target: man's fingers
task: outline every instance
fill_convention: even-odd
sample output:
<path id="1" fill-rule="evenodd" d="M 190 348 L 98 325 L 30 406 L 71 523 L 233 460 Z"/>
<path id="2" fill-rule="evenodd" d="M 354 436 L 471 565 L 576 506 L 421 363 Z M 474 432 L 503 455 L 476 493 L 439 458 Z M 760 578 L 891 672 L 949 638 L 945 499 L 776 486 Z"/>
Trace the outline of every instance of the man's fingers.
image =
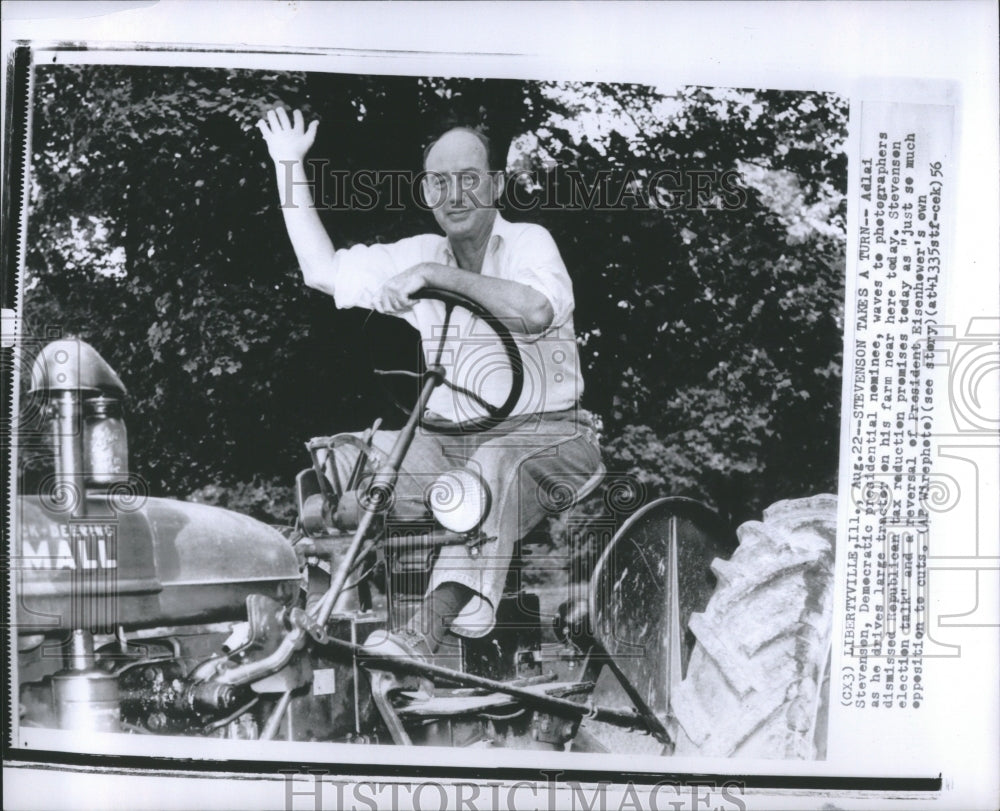
<path id="1" fill-rule="evenodd" d="M 385 314 L 395 314 L 407 310 L 412 305 L 397 293 L 393 291 L 383 291 L 377 298 L 374 303 L 374 309 Z"/>
<path id="2" fill-rule="evenodd" d="M 413 303 L 405 294 L 398 292 L 394 292 L 391 300 L 392 312 L 395 313 L 405 312 L 411 308 Z"/>
<path id="3" fill-rule="evenodd" d="M 280 132 L 303 133 L 311 139 L 315 137 L 319 122 L 315 120 L 310 123 L 306 129 L 303 114 L 299 109 L 293 110 L 291 120 L 286 109 L 282 107 L 276 107 L 266 112 L 266 120 L 263 118 L 259 120 L 257 125 L 265 136 Z"/>

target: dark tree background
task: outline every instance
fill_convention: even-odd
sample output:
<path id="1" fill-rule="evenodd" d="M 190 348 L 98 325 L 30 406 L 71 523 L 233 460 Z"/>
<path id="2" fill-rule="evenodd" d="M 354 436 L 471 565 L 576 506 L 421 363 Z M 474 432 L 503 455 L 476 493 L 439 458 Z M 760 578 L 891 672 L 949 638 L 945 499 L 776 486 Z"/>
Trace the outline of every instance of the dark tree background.
<path id="1" fill-rule="evenodd" d="M 302 443 L 311 436 L 363 428 L 376 416 L 396 413 L 369 368 L 386 348 L 415 352 L 383 318 L 335 308 L 331 299 L 304 287 L 283 227 L 270 160 L 253 124 L 274 103 L 302 109 L 323 122 L 312 154 L 338 169 L 419 169 L 423 144 L 445 123 L 481 123 L 511 158 L 517 200 L 539 203 L 531 212 L 506 205 L 506 217 L 542 223 L 552 232 L 574 280 L 587 406 L 600 417 L 608 469 L 638 478 L 647 498 L 670 493 L 705 499 L 735 521 L 756 515 L 767 502 L 835 489 L 838 463 L 846 169 L 846 102 L 830 94 L 688 88 L 665 91 L 643 86 L 124 67 L 41 66 L 36 70 L 28 262 L 24 296 L 25 329 L 42 336 L 50 326 L 90 342 L 126 381 L 132 467 L 156 494 L 203 498 L 272 519 L 288 518 L 293 475 L 307 462 Z M 393 211 L 382 205 L 369 210 L 332 210 L 322 215 L 337 245 L 392 240 L 435 229 L 430 215 L 415 206 Z M 649 177 L 662 170 L 737 172 L 743 204 L 729 208 L 717 193 L 683 206 L 643 196 Z M 620 207 L 545 206 L 546 195 L 572 189 L 574 171 L 588 183 L 603 176 Z"/>

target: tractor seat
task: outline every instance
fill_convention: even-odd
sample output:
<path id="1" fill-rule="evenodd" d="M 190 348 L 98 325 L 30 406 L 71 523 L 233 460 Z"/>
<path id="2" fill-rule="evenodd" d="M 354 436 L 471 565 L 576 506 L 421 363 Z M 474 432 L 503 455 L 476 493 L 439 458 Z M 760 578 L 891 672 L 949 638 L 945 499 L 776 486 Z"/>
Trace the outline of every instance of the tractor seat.
<path id="1" fill-rule="evenodd" d="M 589 496 L 601 485 L 607 474 L 606 466 L 601 462 L 591 476 L 576 489 L 571 499 L 564 504 L 560 504 L 557 512 L 561 514 L 567 512 Z M 530 546 L 538 544 L 538 537 L 539 524 L 527 533 L 515 546 L 515 558 L 519 553 L 521 546 Z"/>
<path id="2" fill-rule="evenodd" d="M 566 510 L 570 509 L 593 493 L 601 483 L 605 477 L 607 472 L 604 463 L 600 462 L 593 475 L 579 488 L 578 488 L 572 501 L 567 505 Z"/>

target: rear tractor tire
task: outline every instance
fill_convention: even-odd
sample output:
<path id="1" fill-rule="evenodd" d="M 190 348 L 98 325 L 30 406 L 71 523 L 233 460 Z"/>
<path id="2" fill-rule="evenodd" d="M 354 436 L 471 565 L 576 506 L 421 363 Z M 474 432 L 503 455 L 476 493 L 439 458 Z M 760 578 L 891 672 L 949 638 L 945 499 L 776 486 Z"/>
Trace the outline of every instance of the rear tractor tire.
<path id="1" fill-rule="evenodd" d="M 704 612 L 692 615 L 689 626 L 696 640 L 684 680 L 671 697 L 675 755 L 765 758 L 812 759 L 825 757 L 829 659 L 832 627 L 834 555 L 837 522 L 836 497 L 827 495 L 778 502 L 764 511 L 763 521 L 743 523 L 737 531 L 739 546 L 728 561 L 717 558 L 711 565 L 719 583 Z"/>

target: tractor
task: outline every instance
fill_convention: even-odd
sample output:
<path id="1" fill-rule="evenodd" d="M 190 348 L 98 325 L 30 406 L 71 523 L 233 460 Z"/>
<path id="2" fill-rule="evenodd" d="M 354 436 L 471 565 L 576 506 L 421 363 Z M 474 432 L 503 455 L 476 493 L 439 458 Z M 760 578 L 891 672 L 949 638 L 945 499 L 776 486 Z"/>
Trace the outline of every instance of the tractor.
<path id="1" fill-rule="evenodd" d="M 476 519 L 457 521 L 430 496 L 425 504 L 394 504 L 393 486 L 431 392 L 446 380 L 437 356 L 419 373 L 417 401 L 389 454 L 375 453 L 368 433 L 314 437 L 306 443 L 310 463 L 295 478 L 296 526 L 277 528 L 217 506 L 147 496 L 129 470 L 122 381 L 93 348 L 80 340 L 58 340 L 41 349 L 32 368 L 31 402 L 44 419 L 54 458 L 53 471 L 36 494 L 18 497 L 13 522 L 19 726 L 144 735 L 380 744 L 608 751 L 599 731 L 615 727 L 651 737 L 662 754 L 812 758 L 822 755 L 831 625 L 835 498 L 825 495 L 778 503 L 735 533 L 712 509 L 687 498 L 661 498 L 632 511 L 604 548 L 585 592 L 546 614 L 523 580 L 524 544 L 516 550 L 493 631 L 479 639 L 462 638 L 432 662 L 387 654 L 362 643 L 377 631 L 399 629 L 422 598 L 438 551 L 459 544 L 473 556 L 481 542 Z M 481 430 L 507 417 L 523 384 L 522 360 L 506 326 L 484 308 L 455 294 L 427 289 L 420 294 L 470 311 L 494 331 L 513 372 L 510 397 L 470 430 Z M 482 483 L 459 472 L 448 484 L 464 512 L 489 509 Z M 349 446 L 358 458 L 346 482 L 330 477 L 330 459 Z M 564 510 L 588 493 L 579 490 L 563 500 Z"/>

